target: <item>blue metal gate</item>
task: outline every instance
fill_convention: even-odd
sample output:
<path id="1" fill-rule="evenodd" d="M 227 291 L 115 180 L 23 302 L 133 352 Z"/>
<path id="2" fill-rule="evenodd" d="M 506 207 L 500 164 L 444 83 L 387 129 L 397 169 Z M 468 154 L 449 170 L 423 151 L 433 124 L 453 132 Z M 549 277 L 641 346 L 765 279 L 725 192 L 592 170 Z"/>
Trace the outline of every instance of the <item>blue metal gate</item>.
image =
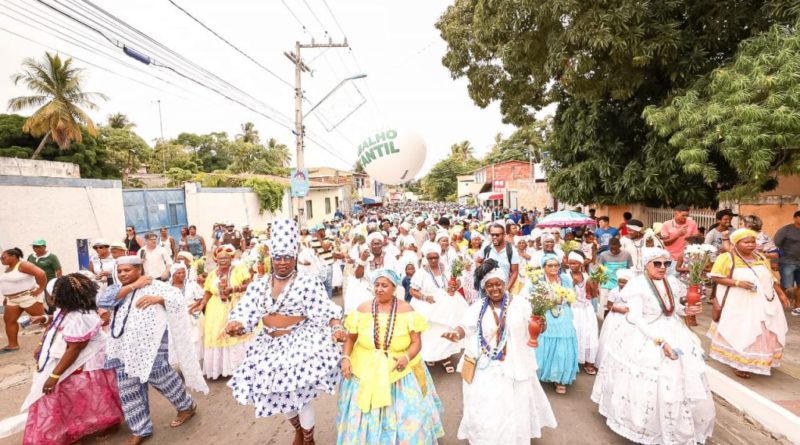
<path id="1" fill-rule="evenodd" d="M 180 239 L 180 228 L 187 225 L 187 219 L 184 189 L 129 189 L 123 190 L 123 200 L 126 225 L 133 225 L 140 236 L 149 231 L 158 232 L 160 228 L 166 227 L 169 233 L 176 241 Z"/>

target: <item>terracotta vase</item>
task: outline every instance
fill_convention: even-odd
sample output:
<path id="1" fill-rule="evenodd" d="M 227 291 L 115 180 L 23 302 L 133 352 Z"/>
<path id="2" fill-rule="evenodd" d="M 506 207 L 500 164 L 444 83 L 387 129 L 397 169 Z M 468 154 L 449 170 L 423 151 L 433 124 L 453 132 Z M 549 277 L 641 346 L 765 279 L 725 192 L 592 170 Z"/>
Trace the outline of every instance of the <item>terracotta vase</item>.
<path id="1" fill-rule="evenodd" d="M 259 262 L 257 265 L 257 271 L 259 275 L 260 276 L 266 275 L 265 274 L 266 272 L 266 268 L 264 263 L 263 262 Z"/>
<path id="2" fill-rule="evenodd" d="M 699 289 L 699 285 L 689 285 L 687 293 L 687 307 L 695 305 L 701 302 L 701 295 Z M 697 326 L 698 324 L 695 316 L 691 315 L 686 315 L 685 319 L 687 326 Z"/>
<path id="3" fill-rule="evenodd" d="M 547 326 L 545 317 L 538 316 L 536 315 L 532 315 L 528 322 L 528 326 L 529 340 L 527 344 L 528 346 L 533 348 L 538 347 L 538 336 L 546 330 Z"/>

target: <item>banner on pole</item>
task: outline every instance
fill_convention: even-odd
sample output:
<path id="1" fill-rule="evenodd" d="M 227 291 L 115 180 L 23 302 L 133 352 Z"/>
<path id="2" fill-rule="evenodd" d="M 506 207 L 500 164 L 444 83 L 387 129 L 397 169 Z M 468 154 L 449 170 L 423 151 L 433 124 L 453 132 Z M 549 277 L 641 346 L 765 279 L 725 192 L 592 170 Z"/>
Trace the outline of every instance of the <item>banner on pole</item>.
<path id="1" fill-rule="evenodd" d="M 304 197 L 308 195 L 310 185 L 309 184 L 308 173 L 307 169 L 298 170 L 296 169 L 292 169 L 290 178 L 291 192 L 291 197 Z"/>

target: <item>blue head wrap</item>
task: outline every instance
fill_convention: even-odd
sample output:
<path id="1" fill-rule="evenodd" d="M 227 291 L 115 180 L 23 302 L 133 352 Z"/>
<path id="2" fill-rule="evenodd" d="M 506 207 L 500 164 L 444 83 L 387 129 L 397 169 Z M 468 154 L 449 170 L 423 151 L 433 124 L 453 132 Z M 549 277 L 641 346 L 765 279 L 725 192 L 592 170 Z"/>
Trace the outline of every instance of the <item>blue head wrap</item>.
<path id="1" fill-rule="evenodd" d="M 390 280 L 396 288 L 400 284 L 401 280 L 400 276 L 393 270 L 387 268 L 383 268 L 374 271 L 371 275 L 371 282 L 374 283 L 377 279 L 382 277 Z"/>
<path id="2" fill-rule="evenodd" d="M 545 264 L 550 260 L 554 260 L 558 263 L 558 258 L 555 254 L 551 253 L 547 253 L 542 256 L 540 264 L 540 267 L 544 268 Z"/>

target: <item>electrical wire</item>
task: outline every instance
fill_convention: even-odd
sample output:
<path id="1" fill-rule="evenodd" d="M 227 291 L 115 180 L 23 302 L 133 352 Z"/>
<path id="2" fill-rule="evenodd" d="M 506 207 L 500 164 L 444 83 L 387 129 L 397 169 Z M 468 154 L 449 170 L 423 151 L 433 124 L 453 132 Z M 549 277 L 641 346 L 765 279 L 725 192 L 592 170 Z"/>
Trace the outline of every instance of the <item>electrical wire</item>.
<path id="1" fill-rule="evenodd" d="M 292 89 L 295 89 L 293 85 L 256 60 L 252 57 L 240 49 L 235 45 L 220 35 L 215 31 L 194 16 L 182 7 L 172 0 L 168 0 L 168 2 L 215 36 L 246 58 L 279 81 Z"/>

